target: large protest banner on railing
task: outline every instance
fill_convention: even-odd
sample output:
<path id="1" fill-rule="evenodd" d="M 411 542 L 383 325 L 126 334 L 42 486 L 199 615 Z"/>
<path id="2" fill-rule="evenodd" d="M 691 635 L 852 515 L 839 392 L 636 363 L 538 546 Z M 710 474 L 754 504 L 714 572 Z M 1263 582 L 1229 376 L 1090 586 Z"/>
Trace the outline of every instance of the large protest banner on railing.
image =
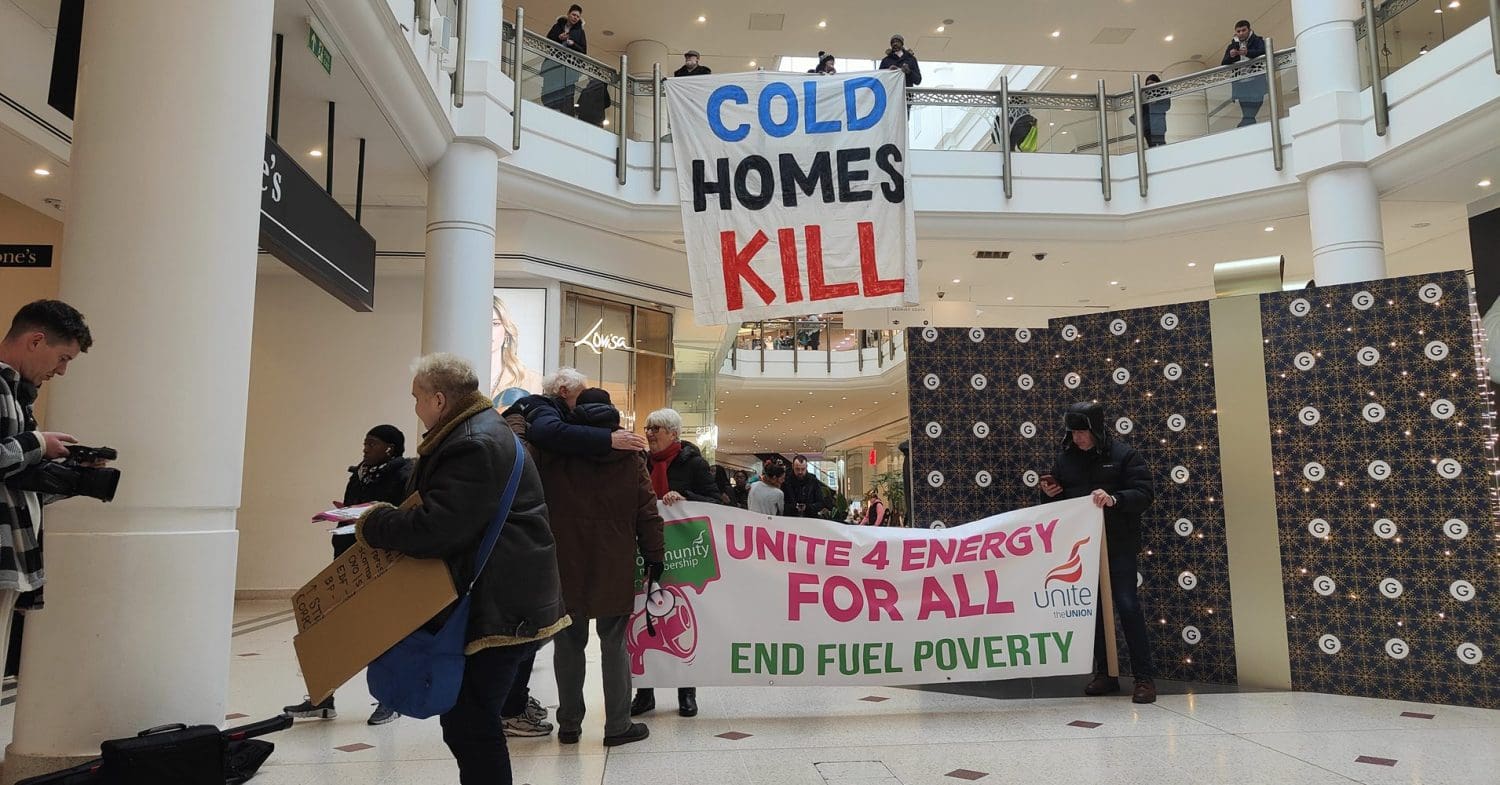
<path id="1" fill-rule="evenodd" d="M 858 527 L 814 519 L 772 517 L 716 505 L 683 502 L 666 508 L 667 567 L 659 590 L 638 594 L 627 637 L 636 686 L 925 684 L 1086 673 L 1092 668 L 1103 516 L 1086 497 L 1013 512 L 942 530 Z"/>
<path id="2" fill-rule="evenodd" d="M 669 79 L 666 86 L 695 313 L 699 324 L 734 324 L 766 318 L 907 305 L 918 303 L 914 219 L 907 165 L 907 119 L 902 72 L 885 71 L 842 75 L 819 75 L 760 72 Z"/>

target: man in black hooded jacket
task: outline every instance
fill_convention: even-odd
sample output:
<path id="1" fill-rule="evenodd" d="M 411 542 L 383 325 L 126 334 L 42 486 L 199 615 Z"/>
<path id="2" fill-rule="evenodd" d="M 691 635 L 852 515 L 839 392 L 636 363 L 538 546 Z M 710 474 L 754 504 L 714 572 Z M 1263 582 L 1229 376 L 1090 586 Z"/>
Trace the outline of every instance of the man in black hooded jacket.
<path id="1" fill-rule="evenodd" d="M 1049 474 L 1041 478 L 1041 489 L 1049 498 L 1091 498 L 1104 512 L 1112 598 L 1123 625 L 1135 683 L 1132 700 L 1136 703 L 1153 703 L 1156 699 L 1148 629 L 1136 588 L 1141 531 L 1141 516 L 1154 499 L 1150 469 L 1136 449 L 1113 437 L 1106 426 L 1103 406 L 1097 403 L 1079 403 L 1071 405 L 1065 414 L 1066 438 L 1063 451 Z M 1095 676 L 1084 690 L 1091 697 L 1120 691 L 1119 679 L 1108 674 L 1103 616 L 1096 613 Z"/>

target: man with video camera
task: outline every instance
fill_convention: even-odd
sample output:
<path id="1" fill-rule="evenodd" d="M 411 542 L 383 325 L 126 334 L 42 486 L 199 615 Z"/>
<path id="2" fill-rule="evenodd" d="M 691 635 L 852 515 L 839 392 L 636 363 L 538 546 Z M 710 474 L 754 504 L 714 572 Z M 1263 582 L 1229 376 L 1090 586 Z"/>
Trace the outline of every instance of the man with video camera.
<path id="1" fill-rule="evenodd" d="M 45 582 L 40 534 L 42 505 L 73 495 L 90 495 L 108 502 L 120 477 L 116 470 L 103 468 L 104 459 L 113 458 L 113 450 L 82 448 L 74 437 L 64 433 L 39 431 L 32 408 L 43 382 L 65 374 L 70 362 L 91 347 L 93 339 L 81 313 L 62 301 L 38 300 L 19 309 L 0 345 L 0 662 L 4 662 L 13 612 L 22 594 L 39 591 Z"/>

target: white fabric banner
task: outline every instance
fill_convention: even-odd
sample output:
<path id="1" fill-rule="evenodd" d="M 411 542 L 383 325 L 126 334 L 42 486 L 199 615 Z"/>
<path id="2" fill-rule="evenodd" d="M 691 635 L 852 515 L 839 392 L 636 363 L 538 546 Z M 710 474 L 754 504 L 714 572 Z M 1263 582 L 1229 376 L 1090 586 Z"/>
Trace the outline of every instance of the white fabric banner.
<path id="1" fill-rule="evenodd" d="M 627 637 L 636 686 L 797 685 L 898 685 L 1020 678 L 1092 672 L 1103 514 L 1087 497 L 1002 514 L 954 528 L 935 530 L 860 527 L 813 519 L 772 517 L 715 505 L 688 502 L 663 508 L 667 546 L 666 570 L 659 591 L 638 594 Z"/>
<path id="2" fill-rule="evenodd" d="M 829 76 L 760 72 L 669 79 L 666 88 L 696 319 L 701 324 L 733 324 L 767 318 L 918 303 L 914 218 L 908 169 L 907 126 L 902 72 L 883 71 Z"/>

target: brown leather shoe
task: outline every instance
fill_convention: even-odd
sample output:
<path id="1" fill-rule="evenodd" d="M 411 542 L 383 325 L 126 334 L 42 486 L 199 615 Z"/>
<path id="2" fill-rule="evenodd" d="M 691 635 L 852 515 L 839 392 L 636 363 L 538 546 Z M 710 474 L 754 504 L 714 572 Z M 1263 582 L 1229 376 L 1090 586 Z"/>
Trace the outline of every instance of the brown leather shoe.
<path id="1" fill-rule="evenodd" d="M 1115 677 L 1104 674 L 1097 674 L 1093 680 L 1086 685 L 1084 692 L 1086 696 L 1102 696 L 1119 692 L 1121 688 L 1119 680 Z"/>
<path id="2" fill-rule="evenodd" d="M 1156 702 L 1157 698 L 1157 690 L 1153 680 L 1146 678 L 1139 678 L 1135 680 L 1132 699 L 1133 703 L 1140 704 L 1148 704 Z"/>

